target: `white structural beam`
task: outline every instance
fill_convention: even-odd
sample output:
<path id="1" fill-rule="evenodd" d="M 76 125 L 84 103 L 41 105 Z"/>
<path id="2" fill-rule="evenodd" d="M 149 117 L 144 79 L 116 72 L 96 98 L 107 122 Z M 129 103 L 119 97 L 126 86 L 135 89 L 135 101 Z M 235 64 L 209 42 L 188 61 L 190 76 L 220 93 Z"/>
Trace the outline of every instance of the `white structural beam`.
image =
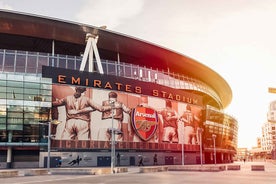
<path id="1" fill-rule="evenodd" d="M 87 34 L 86 36 L 86 40 L 87 42 L 86 46 L 82 60 L 80 67 L 80 71 L 84 71 L 85 67 L 87 63 L 87 59 L 89 61 L 89 65 L 88 66 L 89 72 L 93 72 L 94 71 L 93 62 L 93 52 L 95 55 L 96 61 L 99 73 L 104 74 L 103 69 L 100 58 L 97 46 L 98 35 L 92 34 Z"/>

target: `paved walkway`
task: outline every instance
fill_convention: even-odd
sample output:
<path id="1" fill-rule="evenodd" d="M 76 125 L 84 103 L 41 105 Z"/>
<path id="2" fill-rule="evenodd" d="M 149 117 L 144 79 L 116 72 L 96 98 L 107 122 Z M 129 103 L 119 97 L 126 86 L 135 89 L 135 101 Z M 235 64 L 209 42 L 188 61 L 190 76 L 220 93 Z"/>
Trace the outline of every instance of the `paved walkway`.
<path id="1" fill-rule="evenodd" d="M 244 162 L 246 163 L 242 162 L 236 162 L 230 165 L 234 165 L 237 164 L 241 166 L 241 170 L 239 171 L 244 172 L 252 172 L 251 170 L 251 166 L 254 165 L 264 165 L 265 167 L 265 172 L 271 172 L 276 174 L 276 162 L 269 161 L 265 162 Z"/>
<path id="2" fill-rule="evenodd" d="M 275 184 L 276 180 L 276 165 L 270 162 L 237 162 L 233 164 L 239 164 L 242 168 L 239 170 L 227 170 L 219 172 L 207 172 L 185 171 L 152 172 L 150 173 L 139 173 L 139 167 L 129 167 L 128 172 L 124 173 L 109 174 L 99 175 L 50 175 L 32 176 L 18 177 L 4 178 L 0 178 L 0 184 L 15 184 L 19 183 L 24 184 L 44 184 L 48 183 L 55 184 L 59 184 L 63 183 L 72 184 L 98 183 L 103 184 L 120 184 L 124 183 L 143 184 L 147 183 L 170 184 L 177 184 L 181 183 L 192 184 L 200 184 L 204 183 L 217 184 L 246 184 L 250 183 L 255 184 Z M 251 165 L 265 165 L 265 171 L 251 171 Z"/>

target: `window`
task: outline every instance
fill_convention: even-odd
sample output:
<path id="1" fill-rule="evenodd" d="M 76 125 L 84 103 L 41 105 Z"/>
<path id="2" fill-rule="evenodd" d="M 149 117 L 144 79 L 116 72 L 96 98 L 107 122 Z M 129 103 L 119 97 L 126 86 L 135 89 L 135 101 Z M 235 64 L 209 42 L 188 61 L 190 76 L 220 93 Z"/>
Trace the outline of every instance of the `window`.
<path id="1" fill-rule="evenodd" d="M 26 55 L 17 55 L 16 60 L 16 67 L 15 71 L 18 72 L 25 73 L 26 59 Z"/>
<path id="2" fill-rule="evenodd" d="M 36 64 L 37 58 L 38 57 L 34 56 L 28 55 L 27 60 L 27 71 L 26 69 L 27 73 L 36 73 L 37 63 Z"/>
<path id="3" fill-rule="evenodd" d="M 6 54 L 5 58 L 5 62 L 4 71 L 10 72 L 14 72 L 14 65 L 15 55 L 13 54 Z"/>

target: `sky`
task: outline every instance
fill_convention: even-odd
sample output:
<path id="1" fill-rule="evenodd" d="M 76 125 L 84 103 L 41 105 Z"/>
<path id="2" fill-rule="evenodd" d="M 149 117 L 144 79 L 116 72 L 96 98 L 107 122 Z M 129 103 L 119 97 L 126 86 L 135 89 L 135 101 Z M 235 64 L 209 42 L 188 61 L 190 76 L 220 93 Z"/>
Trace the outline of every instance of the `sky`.
<path id="1" fill-rule="evenodd" d="M 232 102 L 224 111 L 238 120 L 239 126 L 239 132 L 238 147 L 243 147 L 250 148 L 256 146 L 257 137 L 261 137 L 261 127 L 267 120 L 267 114 L 269 103 L 276 99 L 276 94 L 268 93 L 268 87 L 276 87 L 276 51 L 276 0 L 270 0 L 157 0 L 54 0 L 41 1 L 35 0 L 0 0 L 0 9 L 7 9 L 22 12 L 40 15 L 97 26 L 101 26 L 106 25 L 108 30 L 114 31 L 148 41 L 177 52 L 192 58 L 214 70 L 225 79 L 232 89 L 233 95 Z"/>

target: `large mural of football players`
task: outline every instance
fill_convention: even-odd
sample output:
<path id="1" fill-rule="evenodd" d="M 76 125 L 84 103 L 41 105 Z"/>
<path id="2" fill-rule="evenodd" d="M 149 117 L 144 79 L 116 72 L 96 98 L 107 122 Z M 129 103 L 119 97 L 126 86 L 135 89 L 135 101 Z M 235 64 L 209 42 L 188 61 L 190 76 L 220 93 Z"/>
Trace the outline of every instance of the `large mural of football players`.
<path id="1" fill-rule="evenodd" d="M 201 119 L 202 107 L 169 99 L 160 98 L 144 95 L 134 94 L 117 91 L 97 89 L 86 87 L 54 84 L 52 88 L 52 95 L 53 99 L 52 106 L 52 118 L 62 122 L 57 126 L 55 140 L 91 141 L 95 141 L 89 144 L 97 148 L 108 148 L 110 145 L 112 123 L 115 131 L 115 138 L 116 142 L 130 142 L 125 145 L 131 147 L 132 143 L 156 143 L 160 145 L 165 144 L 171 144 L 175 145 L 184 143 L 194 145 L 198 144 L 198 140 L 196 130 L 201 124 Z M 80 143 L 81 147 L 84 144 Z M 103 144 L 100 142 L 106 142 Z M 66 143 L 66 146 L 70 145 Z"/>
<path id="2" fill-rule="evenodd" d="M 54 98 L 56 99 L 52 104 L 53 107 L 60 106 L 64 106 L 65 108 L 65 112 L 63 112 L 63 115 L 66 115 L 66 118 L 59 118 L 64 120 L 64 122 L 63 126 L 64 126 L 57 137 L 60 137 L 60 139 L 67 140 L 89 140 L 90 136 L 90 132 L 91 112 L 92 112 L 96 110 L 103 112 L 107 110 L 110 110 L 112 108 L 110 106 L 106 106 L 104 107 L 97 104 L 90 98 L 86 96 L 85 95 L 86 88 L 84 87 L 80 87 L 76 86 L 73 94 L 60 98 L 62 99 Z"/>

